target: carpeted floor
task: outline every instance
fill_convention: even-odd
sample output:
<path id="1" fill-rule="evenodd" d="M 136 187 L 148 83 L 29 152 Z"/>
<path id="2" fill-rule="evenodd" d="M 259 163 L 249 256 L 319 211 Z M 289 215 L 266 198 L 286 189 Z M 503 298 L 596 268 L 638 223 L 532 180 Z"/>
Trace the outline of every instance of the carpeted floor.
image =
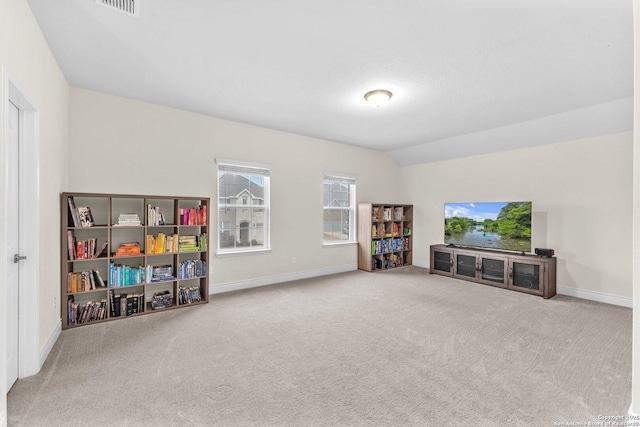
<path id="1" fill-rule="evenodd" d="M 378 273 L 353 272 L 213 296 L 210 304 L 63 331 L 39 375 L 19 380 L 8 395 L 9 426 L 107 425 L 334 426 L 356 425 L 477 426 L 553 426 L 555 422 L 596 422 L 599 415 L 626 415 L 630 403 L 631 373 L 632 310 L 563 296 L 548 299 L 428 274 L 426 269 L 407 267 Z"/>

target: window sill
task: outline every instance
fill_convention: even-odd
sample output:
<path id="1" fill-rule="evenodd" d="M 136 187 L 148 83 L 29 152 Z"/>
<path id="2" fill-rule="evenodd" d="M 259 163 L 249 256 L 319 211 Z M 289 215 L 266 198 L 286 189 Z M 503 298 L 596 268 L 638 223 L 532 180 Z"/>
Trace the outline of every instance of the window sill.
<path id="1" fill-rule="evenodd" d="M 271 253 L 273 249 L 269 248 L 268 248 L 266 249 L 241 250 L 230 251 L 226 252 L 216 252 L 216 257 L 225 257 L 240 256 L 256 254 L 260 254 Z"/>
<path id="2" fill-rule="evenodd" d="M 356 241 L 347 241 L 343 242 L 335 242 L 327 243 L 323 242 L 323 247 L 336 247 L 353 245 L 357 245 L 359 243 Z"/>

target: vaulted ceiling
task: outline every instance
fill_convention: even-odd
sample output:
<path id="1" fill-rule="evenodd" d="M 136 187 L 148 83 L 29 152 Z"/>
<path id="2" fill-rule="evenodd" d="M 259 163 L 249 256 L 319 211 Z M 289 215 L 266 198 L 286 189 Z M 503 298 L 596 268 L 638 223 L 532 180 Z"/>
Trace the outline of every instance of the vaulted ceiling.
<path id="1" fill-rule="evenodd" d="M 137 18 L 98 4 L 95 0 L 28 0 L 54 55 L 70 85 L 264 127 L 388 152 L 401 165 L 590 136 L 631 129 L 633 85 L 632 0 L 342 0 L 274 1 L 186 0 L 136 0 Z M 384 88 L 394 93 L 388 105 L 378 108 L 368 105 L 362 96 L 369 90 Z"/>

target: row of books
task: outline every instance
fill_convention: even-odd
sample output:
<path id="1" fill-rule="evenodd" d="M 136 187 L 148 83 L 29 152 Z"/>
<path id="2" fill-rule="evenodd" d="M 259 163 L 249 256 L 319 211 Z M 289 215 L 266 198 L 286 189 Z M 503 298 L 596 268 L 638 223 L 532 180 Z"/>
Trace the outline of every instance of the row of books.
<path id="1" fill-rule="evenodd" d="M 112 263 L 109 266 L 109 288 L 128 286 L 143 284 L 146 280 L 146 268 L 142 266 L 130 266 Z"/>
<path id="2" fill-rule="evenodd" d="M 200 287 L 196 286 L 186 288 L 184 287 L 179 287 L 179 293 L 178 297 L 179 301 L 179 304 L 189 304 L 199 302 L 201 302 L 201 298 Z"/>
<path id="3" fill-rule="evenodd" d="M 177 273 L 179 279 L 186 279 L 188 278 L 205 276 L 207 272 L 207 266 L 205 260 L 188 260 L 180 263 Z"/>
<path id="4" fill-rule="evenodd" d="M 107 242 L 103 243 L 100 248 L 97 248 L 97 238 L 81 239 L 76 239 L 71 230 L 67 230 L 67 234 L 68 252 L 69 260 L 83 260 L 96 258 L 100 256 L 107 246 Z"/>
<path id="5" fill-rule="evenodd" d="M 206 225 L 207 211 L 207 205 L 201 205 L 196 208 L 179 208 L 180 221 L 180 225 Z"/>
<path id="6" fill-rule="evenodd" d="M 144 293 L 118 294 L 112 289 L 109 294 L 110 312 L 110 317 L 114 317 L 129 316 L 133 314 L 141 313 L 145 311 Z"/>
<path id="7" fill-rule="evenodd" d="M 385 253 L 396 252 L 405 250 L 409 250 L 409 238 L 395 237 L 397 238 L 388 238 L 377 240 L 372 241 L 372 254 L 380 254 Z"/>
<path id="8" fill-rule="evenodd" d="M 372 224 L 372 237 L 392 237 L 411 234 L 409 226 L 402 227 L 402 223 L 398 222 L 391 222 L 393 223 L 381 224 Z"/>
<path id="9" fill-rule="evenodd" d="M 87 270 L 79 272 L 72 272 L 68 273 L 67 293 L 85 292 L 99 288 L 105 288 L 106 284 L 103 280 L 98 270 Z"/>
<path id="10" fill-rule="evenodd" d="M 202 233 L 202 234 L 198 236 L 192 235 L 183 235 L 179 236 L 178 241 L 178 248 L 179 252 L 186 252 L 205 251 L 207 250 L 206 239 L 206 233 Z"/>
<path id="11" fill-rule="evenodd" d="M 93 321 L 107 319 L 107 300 L 105 299 L 96 302 L 90 301 L 83 303 L 75 303 L 72 295 L 67 300 L 68 308 L 67 306 L 68 324 L 73 325 L 87 323 Z"/>
<path id="12" fill-rule="evenodd" d="M 392 221 L 392 217 L 394 221 L 402 221 L 405 219 L 403 207 L 399 206 L 394 208 L 389 207 L 387 208 L 382 208 L 382 221 Z M 372 208 L 372 221 L 380 221 L 381 208 L 377 206 Z"/>
<path id="13" fill-rule="evenodd" d="M 174 253 L 178 251 L 178 245 L 179 239 L 177 233 L 172 236 L 168 236 L 161 232 L 155 237 L 151 235 L 146 235 L 146 243 L 145 250 L 147 254 L 153 254 Z"/>
<path id="14" fill-rule="evenodd" d="M 165 217 L 163 213 L 159 207 L 152 207 L 150 203 L 147 206 L 147 226 L 161 226 L 166 225 Z"/>
<path id="15" fill-rule="evenodd" d="M 150 283 L 162 281 L 168 281 L 175 280 L 173 273 L 173 269 L 172 265 L 159 265 L 155 266 L 149 265 L 145 267 L 141 265 L 137 266 L 132 266 L 110 263 L 109 270 L 109 288 L 139 285 L 145 283 Z"/>
<path id="16" fill-rule="evenodd" d="M 132 286 L 163 281 L 171 281 L 176 279 L 173 273 L 173 268 L 171 265 L 145 266 L 132 266 L 110 263 L 109 268 L 109 279 L 106 283 L 98 270 L 86 270 L 79 272 L 72 272 L 68 273 L 67 293 L 84 292 L 108 287 L 113 288 L 127 286 Z M 180 279 L 205 276 L 207 271 L 206 262 L 202 260 L 189 260 L 181 263 L 178 272 Z"/>
<path id="17" fill-rule="evenodd" d="M 381 257 L 372 257 L 372 270 L 392 268 L 405 265 L 405 257 L 401 255 L 392 253 L 393 254 L 386 254 Z"/>

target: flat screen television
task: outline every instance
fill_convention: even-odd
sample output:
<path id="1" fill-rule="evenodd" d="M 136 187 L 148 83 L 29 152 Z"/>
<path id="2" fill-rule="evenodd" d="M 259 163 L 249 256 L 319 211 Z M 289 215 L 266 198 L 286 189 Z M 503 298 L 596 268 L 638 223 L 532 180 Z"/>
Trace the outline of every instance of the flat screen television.
<path id="1" fill-rule="evenodd" d="M 445 203 L 445 244 L 452 244 L 456 246 L 465 246 L 525 252 L 531 252 L 531 224 L 532 202 L 476 202 L 472 203 Z"/>

